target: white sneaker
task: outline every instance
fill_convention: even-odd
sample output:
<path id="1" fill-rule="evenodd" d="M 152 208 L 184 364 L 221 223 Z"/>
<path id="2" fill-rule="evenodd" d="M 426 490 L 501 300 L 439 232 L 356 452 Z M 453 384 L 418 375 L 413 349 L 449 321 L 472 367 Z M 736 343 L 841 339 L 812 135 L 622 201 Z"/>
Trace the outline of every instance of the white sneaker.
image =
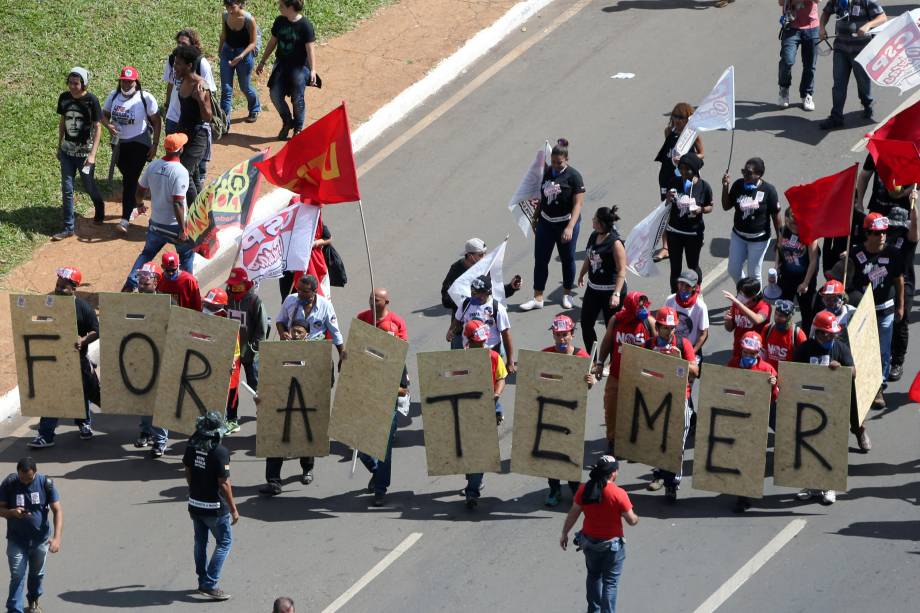
<path id="1" fill-rule="evenodd" d="M 520 305 L 520 309 L 524 311 L 529 311 L 535 309 L 542 309 L 544 305 L 544 301 L 539 299 L 539 301 L 534 298 Z"/>
<path id="2" fill-rule="evenodd" d="M 783 108 L 789 108 L 789 92 L 788 88 L 780 88 L 779 92 L 778 101 L 778 105 Z"/>
<path id="3" fill-rule="evenodd" d="M 570 294 L 563 294 L 562 305 L 564 309 L 573 309 L 573 303 L 572 298 Z"/>
<path id="4" fill-rule="evenodd" d="M 821 505 L 829 505 L 833 504 L 836 500 L 836 494 L 834 490 L 826 490 L 821 492 Z"/>
<path id="5" fill-rule="evenodd" d="M 811 499 L 816 493 L 815 490 L 805 488 L 796 494 L 796 499 L 803 501 Z"/>
<path id="6" fill-rule="evenodd" d="M 610 368 L 609 364 L 607 365 L 605 365 L 603 369 L 603 373 L 604 377 L 609 377 L 610 375 Z"/>
<path id="7" fill-rule="evenodd" d="M 815 105 L 813 97 L 811 94 L 807 94 L 802 100 L 803 109 L 806 111 L 815 111 Z"/>

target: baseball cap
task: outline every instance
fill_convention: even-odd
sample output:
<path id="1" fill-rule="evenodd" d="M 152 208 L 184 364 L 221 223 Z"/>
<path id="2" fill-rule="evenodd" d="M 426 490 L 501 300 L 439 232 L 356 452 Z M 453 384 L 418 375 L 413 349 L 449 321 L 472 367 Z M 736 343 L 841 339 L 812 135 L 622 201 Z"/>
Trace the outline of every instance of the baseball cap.
<path id="1" fill-rule="evenodd" d="M 188 141 L 188 136 L 180 131 L 166 136 L 164 143 L 165 150 L 170 153 L 174 153 L 180 151 Z"/>
<path id="2" fill-rule="evenodd" d="M 889 222 L 888 218 L 876 212 L 874 212 L 867 215 L 863 223 L 864 230 L 883 231 L 887 231 L 889 226 Z"/>
<path id="3" fill-rule="evenodd" d="M 478 342 L 485 342 L 488 338 L 489 334 L 488 327 L 484 322 L 477 320 L 471 320 L 464 325 L 464 336 L 470 340 Z"/>
<path id="4" fill-rule="evenodd" d="M 762 340 L 757 332 L 750 331 L 744 334 L 740 342 L 740 348 L 753 351 L 760 351 L 762 347 Z"/>
<path id="5" fill-rule="evenodd" d="M 164 269 L 169 268 L 169 269 L 178 268 L 179 264 L 179 259 L 178 255 L 174 252 L 167 252 L 162 254 L 161 260 L 161 264 Z"/>
<path id="6" fill-rule="evenodd" d="M 575 328 L 575 323 L 568 315 L 560 314 L 553 319 L 550 330 L 554 332 L 572 332 Z"/>
<path id="7" fill-rule="evenodd" d="M 491 292 L 492 288 L 492 284 L 491 279 L 488 275 L 481 275 L 473 280 L 471 284 L 471 290 L 479 292 Z"/>
<path id="8" fill-rule="evenodd" d="M 139 78 L 139 74 L 136 68 L 130 66 L 126 66 L 122 68 L 118 79 L 122 80 L 137 81 Z"/>
<path id="9" fill-rule="evenodd" d="M 692 287 L 696 287 L 699 282 L 699 277 L 697 273 L 693 270 L 686 270 L 681 272 L 677 280 L 681 282 L 685 282 Z"/>
<path id="10" fill-rule="evenodd" d="M 89 75 L 88 70 L 80 66 L 76 66 L 71 69 L 68 73 L 68 77 L 71 75 L 77 75 L 82 79 L 84 87 L 88 86 L 89 79 Z"/>
<path id="11" fill-rule="evenodd" d="M 486 253 L 486 244 L 482 239 L 474 237 L 466 241 L 464 254 L 475 253 Z"/>
<path id="12" fill-rule="evenodd" d="M 676 311 L 672 308 L 668 307 L 661 307 L 657 312 L 655 317 L 656 323 L 666 326 L 676 326 L 678 323 Z"/>
<path id="13" fill-rule="evenodd" d="M 78 268 L 70 266 L 58 268 L 56 271 L 58 277 L 71 282 L 78 286 L 82 283 L 82 273 Z"/>

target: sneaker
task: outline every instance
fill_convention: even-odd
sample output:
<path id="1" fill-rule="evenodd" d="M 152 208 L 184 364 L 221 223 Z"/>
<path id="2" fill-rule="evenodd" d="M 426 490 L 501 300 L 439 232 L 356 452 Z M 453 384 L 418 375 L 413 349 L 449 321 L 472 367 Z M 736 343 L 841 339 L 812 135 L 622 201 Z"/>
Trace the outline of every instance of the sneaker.
<path id="1" fill-rule="evenodd" d="M 30 448 L 38 449 L 51 447 L 55 445 L 55 442 L 46 440 L 43 436 L 37 436 L 26 445 Z"/>
<path id="2" fill-rule="evenodd" d="M 54 234 L 51 238 L 52 241 L 60 241 L 70 237 L 74 235 L 74 231 L 65 231 L 67 230 Z"/>
<path id="3" fill-rule="evenodd" d="M 802 105 L 804 110 L 810 112 L 815 110 L 815 105 L 813 97 L 811 94 L 807 94 L 802 100 Z"/>
<path id="4" fill-rule="evenodd" d="M 466 508 L 471 510 L 476 508 L 478 505 L 478 503 L 477 499 L 467 495 L 465 503 Z"/>
<path id="5" fill-rule="evenodd" d="M 385 493 L 375 493 L 374 498 L 372 504 L 375 507 L 382 507 L 385 503 Z"/>
<path id="6" fill-rule="evenodd" d="M 368 494 L 373 494 L 375 491 L 375 477 L 376 476 L 372 475 L 367 485 L 367 486 L 366 490 Z"/>
<path id="7" fill-rule="evenodd" d="M 80 440 L 89 440 L 93 438 L 94 434 L 90 426 L 85 424 L 79 426 L 80 432 Z"/>
<path id="8" fill-rule="evenodd" d="M 663 487 L 664 483 L 663 479 L 659 478 L 655 478 L 647 485 L 646 489 L 649 491 L 658 491 Z"/>
<path id="9" fill-rule="evenodd" d="M 199 593 L 207 596 L 213 600 L 218 601 L 226 601 L 230 599 L 231 595 L 218 588 L 213 588 L 209 589 L 205 588 L 199 588 Z"/>
<path id="10" fill-rule="evenodd" d="M 826 490 L 821 492 L 821 505 L 828 506 L 832 504 L 836 501 L 836 492 L 833 490 Z"/>
<path id="11" fill-rule="evenodd" d="M 302 128 L 294 128 L 292 132 L 292 134 L 291 138 L 293 138 L 300 134 L 302 130 Z"/>
<path id="12" fill-rule="evenodd" d="M 740 514 L 745 512 L 751 508 L 751 502 L 747 498 L 743 497 L 738 497 L 735 502 L 733 508 L 733 512 Z"/>
<path id="13" fill-rule="evenodd" d="M 311 471 L 307 471 L 302 474 L 301 479 L 301 483 L 304 485 L 308 485 L 312 483 L 314 479 L 313 472 Z"/>
<path id="14" fill-rule="evenodd" d="M 121 219 L 115 227 L 116 232 L 123 235 L 128 233 L 129 220 Z"/>
<path id="15" fill-rule="evenodd" d="M 249 114 L 244 120 L 245 123 L 253 123 L 257 121 L 259 115 L 258 111 L 253 113 L 249 113 Z"/>
<path id="16" fill-rule="evenodd" d="M 42 609 L 38 603 L 38 599 L 33 601 L 30 601 L 25 609 L 25 613 L 43 613 Z"/>
<path id="17" fill-rule="evenodd" d="M 863 118 L 871 121 L 874 120 L 874 107 L 871 105 L 867 106 L 864 106 Z"/>
<path id="18" fill-rule="evenodd" d="M 870 451 L 872 447 L 871 442 L 864 425 L 856 432 L 857 442 L 860 450 L 864 452 Z"/>
<path id="19" fill-rule="evenodd" d="M 809 500 L 818 493 L 816 490 L 808 489 L 810 488 L 806 488 L 799 491 L 796 495 L 796 499 L 801 501 L 805 501 Z"/>
<path id="20" fill-rule="evenodd" d="M 843 120 L 833 117 L 828 117 L 819 124 L 820 129 L 825 130 L 831 130 L 839 128 L 843 126 L 844 124 Z"/>
<path id="21" fill-rule="evenodd" d="M 563 294 L 562 305 L 564 309 L 573 309 L 573 303 L 572 298 L 570 294 Z"/>
<path id="22" fill-rule="evenodd" d="M 560 503 L 560 498 L 561 492 L 556 490 L 550 490 L 550 491 L 545 500 L 545 506 L 550 507 L 557 507 Z"/>
<path id="23" fill-rule="evenodd" d="M 898 364 L 892 363 L 890 367 L 890 373 L 889 371 L 888 381 L 891 382 L 897 381 L 901 379 L 903 375 L 903 364 Z"/>
<path id="24" fill-rule="evenodd" d="M 282 492 L 282 488 L 280 484 L 275 482 L 270 482 L 266 484 L 266 485 L 259 489 L 259 494 L 269 497 L 277 496 Z"/>
<path id="25" fill-rule="evenodd" d="M 880 388 L 878 392 L 872 403 L 874 409 L 881 409 L 886 408 L 887 405 L 882 391 Z"/>
<path id="26" fill-rule="evenodd" d="M 677 485 L 670 485 L 665 487 L 665 497 L 667 502 L 671 503 L 675 503 L 677 500 Z"/>
<path id="27" fill-rule="evenodd" d="M 135 440 L 134 445 L 137 448 L 143 448 L 147 447 L 150 443 L 151 439 L 149 435 L 142 432 L 139 437 Z"/>
<path id="28" fill-rule="evenodd" d="M 789 108 L 789 87 L 783 87 L 779 89 L 778 104 L 781 108 Z"/>
<path id="29" fill-rule="evenodd" d="M 497 426 L 501 426 L 503 424 L 504 420 L 503 413 L 501 412 L 496 412 L 496 424 Z"/>
<path id="30" fill-rule="evenodd" d="M 154 444 L 151 450 L 151 457 L 158 458 L 163 456 L 165 452 L 165 444 Z"/>
<path id="31" fill-rule="evenodd" d="M 544 301 L 534 298 L 520 305 L 520 309 L 524 311 L 528 311 L 536 309 L 542 309 L 544 305 Z"/>
<path id="32" fill-rule="evenodd" d="M 236 420 L 227 420 L 225 424 L 225 434 L 229 435 L 240 431 L 241 428 L 239 424 Z"/>

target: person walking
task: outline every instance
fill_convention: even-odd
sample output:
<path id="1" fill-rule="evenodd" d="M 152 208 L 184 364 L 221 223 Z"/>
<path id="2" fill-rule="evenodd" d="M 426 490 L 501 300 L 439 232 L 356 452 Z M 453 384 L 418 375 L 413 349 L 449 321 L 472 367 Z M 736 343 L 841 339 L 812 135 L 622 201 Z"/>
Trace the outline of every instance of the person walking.
<path id="1" fill-rule="evenodd" d="M 820 252 L 819 239 L 815 239 L 809 245 L 800 240 L 796 222 L 791 207 L 787 207 L 784 212 L 784 223 L 779 231 L 775 247 L 778 273 L 778 284 L 781 291 L 781 299 L 788 301 L 797 300 L 802 319 L 802 330 L 808 335 L 815 310 L 818 266 L 820 262 Z"/>
<path id="2" fill-rule="evenodd" d="M 471 267 L 482 259 L 487 252 L 486 243 L 481 239 L 474 237 L 466 241 L 464 248 L 464 255 L 451 265 L 441 285 L 441 302 L 443 307 L 454 311 L 457 307 L 448 292 L 453 283 Z M 506 299 L 511 297 L 520 289 L 522 281 L 520 275 L 515 275 L 509 283 L 504 284 L 505 295 Z M 461 340 L 452 349 L 462 349 L 462 337 L 457 338 Z"/>
<path id="3" fill-rule="evenodd" d="M 71 69 L 66 80 L 68 90 L 58 95 L 57 112 L 60 117 L 58 127 L 58 147 L 57 156 L 60 164 L 63 220 L 62 230 L 51 237 L 52 241 L 60 241 L 74 235 L 75 227 L 74 200 L 74 175 L 79 174 L 84 187 L 93 202 L 95 210 L 93 222 L 98 225 L 103 223 L 105 214 L 105 204 L 94 178 L 96 156 L 101 134 L 102 109 L 95 95 L 88 91 L 89 74 L 86 69 L 78 66 Z"/>
<path id="4" fill-rule="evenodd" d="M 578 287 L 584 287 L 587 275 L 587 283 L 582 302 L 581 318 L 583 342 L 589 352 L 597 341 L 595 327 L 598 315 L 602 314 L 605 327 L 613 316 L 621 307 L 627 293 L 626 278 L 626 255 L 623 241 L 615 224 L 619 219 L 617 206 L 598 208 L 592 220 L 593 230 L 587 242 L 586 255 L 578 279 Z"/>
<path id="5" fill-rule="evenodd" d="M 249 280 L 246 270 L 240 267 L 232 268 L 225 285 L 228 298 L 227 311 L 230 318 L 240 322 L 239 339 L 241 350 L 241 364 L 246 376 L 246 384 L 257 392 L 259 377 L 259 343 L 268 337 L 269 327 L 262 300 L 253 282 Z"/>
<path id="6" fill-rule="evenodd" d="M 466 337 L 464 332 L 466 324 L 473 320 L 484 322 L 487 326 L 488 334 L 485 346 L 498 352 L 506 363 L 509 373 L 515 373 L 513 342 L 507 308 L 496 299 L 492 297 L 492 283 L 490 275 L 481 275 L 471 282 L 471 297 L 465 300 L 456 310 L 446 335 L 447 342 L 454 346 L 455 338 L 461 334 Z"/>
<path id="7" fill-rule="evenodd" d="M 584 552 L 587 571 L 586 594 L 588 613 L 615 613 L 620 578 L 626 557 L 623 520 L 631 526 L 637 525 L 639 520 L 627 493 L 615 483 L 618 472 L 618 461 L 612 456 L 606 455 L 601 457 L 589 473 L 589 481 L 579 487 L 572 506 L 565 519 L 559 544 L 563 550 L 567 550 L 569 533 L 583 512 L 585 517 L 581 530 L 576 533 L 573 543 Z"/>
<path id="8" fill-rule="evenodd" d="M 692 345 L 698 366 L 702 363 L 702 347 L 708 339 L 710 326 L 707 306 L 703 298 L 697 273 L 692 270 L 684 270 L 677 278 L 677 291 L 665 300 L 664 306 L 674 309 L 677 315 L 678 323 L 674 331 L 677 336 L 688 339 Z"/>
<path id="9" fill-rule="evenodd" d="M 804 111 L 815 111 L 814 97 L 815 73 L 817 58 L 817 49 L 819 35 L 818 0 L 777 0 L 783 11 L 781 19 L 779 72 L 778 82 L 779 86 L 779 107 L 788 108 L 790 103 L 789 90 L 792 84 L 792 68 L 795 63 L 797 49 L 801 48 L 802 73 L 799 85 L 799 93 Z"/>
<path id="10" fill-rule="evenodd" d="M 157 284 L 157 292 L 170 295 L 173 305 L 197 311 L 202 311 L 202 299 L 197 278 L 189 272 L 179 269 L 180 258 L 175 252 L 165 252 L 161 259 L 163 274 Z"/>
<path id="11" fill-rule="evenodd" d="M 740 356 L 741 350 L 741 340 L 747 332 L 753 331 L 759 334 L 768 323 L 770 319 L 771 309 L 768 303 L 764 300 L 760 285 L 757 279 L 746 277 L 739 280 L 736 284 L 736 294 L 723 290 L 723 297 L 729 301 L 730 305 L 725 315 L 723 325 L 726 331 L 733 332 L 732 357 L 736 358 Z"/>
<path id="12" fill-rule="evenodd" d="M 7 613 L 42 613 L 38 601 L 42 595 L 47 552 L 56 553 L 60 551 L 63 526 L 63 512 L 59 494 L 51 478 L 38 472 L 36 462 L 29 456 L 18 460 L 15 473 L 9 474 L 0 485 L 0 515 L 7 520 L 7 553 L 10 571 L 10 583 L 6 607 Z M 23 608 L 24 591 L 28 605 Z M 54 520 L 49 524 L 49 509 Z"/>
<path id="13" fill-rule="evenodd" d="M 152 415 L 141 416 L 140 425 L 140 432 L 134 443 L 135 448 L 141 449 L 151 446 L 151 458 L 158 458 L 163 456 L 168 442 L 168 429 L 153 425 Z M 143 294 L 156 294 L 159 281 L 163 276 L 162 268 L 153 261 L 144 264 L 137 272 L 138 285 L 137 292 Z"/>
<path id="14" fill-rule="evenodd" d="M 222 24 L 218 47 L 220 55 L 221 106 L 227 119 L 227 127 L 229 131 L 233 97 L 233 78 L 235 73 L 240 89 L 247 98 L 248 114 L 244 121 L 248 123 L 255 123 L 261 111 L 261 107 L 258 92 L 250 80 L 254 68 L 258 42 L 259 30 L 255 19 L 248 11 L 244 10 L 245 0 L 224 0 L 224 12 L 222 18 Z"/>
<path id="15" fill-rule="evenodd" d="M 548 276 L 548 267 L 554 248 L 558 253 L 562 263 L 563 283 L 562 307 L 570 310 L 573 306 L 571 295 L 575 279 L 575 250 L 580 227 L 581 211 L 586 189 L 581 174 L 568 164 L 569 142 L 563 138 L 551 149 L 551 165 L 545 169 L 543 174 L 540 201 L 534 213 L 537 220 L 535 231 L 534 256 L 534 295 L 532 299 L 520 305 L 521 310 L 527 311 L 544 307 L 544 292 Z"/>
<path id="16" fill-rule="evenodd" d="M 705 225 L 703 215 L 711 213 L 713 206 L 713 196 L 711 186 L 699 176 L 704 161 L 691 151 L 682 156 L 678 164 L 679 177 L 671 177 L 666 199 L 669 203 L 668 219 L 665 231 L 669 247 L 670 273 L 670 292 L 677 292 L 677 279 L 683 267 L 684 254 L 686 256 L 686 267 L 696 272 L 699 277 L 703 276 L 698 262 L 702 248 Z"/>
<path id="17" fill-rule="evenodd" d="M 280 14 L 274 21 L 271 28 L 271 36 L 264 50 L 260 61 L 256 68 L 256 74 L 261 75 L 268 58 L 275 52 L 275 62 L 268 83 L 272 102 L 278 112 L 283 125 L 278 135 L 278 140 L 287 140 L 292 130 L 295 137 L 303 129 L 306 116 L 305 87 L 318 85 L 318 75 L 316 66 L 314 26 L 307 17 L 303 15 L 304 4 L 302 0 L 279 0 L 278 5 Z M 286 96 L 291 98 L 291 108 L 285 101 Z"/>
<path id="18" fill-rule="evenodd" d="M 212 118 L 211 95 L 207 82 L 196 72 L 195 67 L 200 58 L 200 53 L 195 47 L 179 45 L 174 52 L 173 67 L 176 77 L 182 81 L 177 88 L 177 95 L 180 112 L 178 122 L 178 132 L 186 134 L 187 142 L 181 151 L 180 162 L 189 174 L 189 184 L 186 196 L 188 205 L 193 204 L 198 193 L 203 189 L 204 178 L 200 165 L 201 161 L 210 159 L 211 133 L 210 122 Z"/>
<path id="19" fill-rule="evenodd" d="M 770 229 L 771 221 L 778 235 L 781 225 L 777 192 L 774 186 L 764 181 L 765 165 L 761 158 L 755 156 L 747 161 L 741 171 L 742 177 L 732 183 L 728 171 L 723 176 L 721 202 L 724 211 L 734 210 L 733 227 L 731 231 L 728 270 L 732 278 L 736 282 L 742 278 L 742 268 L 746 263 L 746 277 L 753 277 L 762 282 L 762 265 L 771 236 Z"/>
<path id="20" fill-rule="evenodd" d="M 232 527 L 239 521 L 239 514 L 234 500 L 230 478 L 230 451 L 220 443 L 224 432 L 224 424 L 219 412 L 210 411 L 196 419 L 196 432 L 190 437 L 183 458 L 186 479 L 188 486 L 188 510 L 194 527 L 194 556 L 198 585 L 198 592 L 218 601 L 228 600 L 231 596 L 218 587 L 222 569 L 232 547 Z M 216 546 L 210 561 L 206 558 L 209 534 L 213 535 Z"/>
<path id="21" fill-rule="evenodd" d="M 796 349 L 805 342 L 808 337 L 804 330 L 791 321 L 794 313 L 794 305 L 790 300 L 778 299 L 773 306 L 773 321 L 765 326 L 760 333 L 763 347 L 763 357 L 777 372 L 779 368 L 779 362 L 791 360 Z"/>
<path id="22" fill-rule="evenodd" d="M 131 213 L 138 206 L 136 194 L 139 179 L 146 163 L 154 159 L 158 148 L 161 129 L 161 119 L 155 97 L 142 89 L 137 69 L 126 65 L 119 74 L 119 87 L 109 94 L 103 106 L 104 124 L 118 148 L 117 166 L 122 175 L 122 207 L 120 223 L 115 228 L 120 234 L 127 234 Z"/>

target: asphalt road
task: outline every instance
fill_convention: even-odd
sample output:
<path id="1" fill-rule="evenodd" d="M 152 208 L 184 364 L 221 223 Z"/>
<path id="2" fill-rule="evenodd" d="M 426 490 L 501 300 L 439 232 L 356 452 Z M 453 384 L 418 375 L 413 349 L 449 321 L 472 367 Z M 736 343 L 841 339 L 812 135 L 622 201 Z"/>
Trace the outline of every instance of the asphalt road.
<path id="1" fill-rule="evenodd" d="M 848 150 L 865 131 L 852 87 L 847 116 L 852 128 L 827 134 L 816 128 L 830 106 L 830 60 L 819 58 L 816 113 L 776 107 L 777 11 L 772 2 L 740 3 L 718 11 L 705 2 L 593 1 L 380 162 L 361 178 L 376 283 L 390 288 L 393 309 L 406 318 L 411 336 L 410 371 L 415 371 L 415 352 L 443 349 L 448 317 L 439 304 L 439 282 L 469 236 L 481 236 L 492 246 L 511 233 L 504 272 L 525 277 L 525 290 L 511 300 L 515 347 L 537 349 L 549 343 L 548 323 L 558 308 L 559 292 L 548 292 L 553 306 L 527 314 L 514 306 L 526 300 L 532 271 L 531 245 L 520 234 L 504 206 L 540 143 L 563 136 L 571 141 L 571 161 L 587 182 L 586 216 L 600 205 L 619 204 L 624 235 L 655 203 L 657 166 L 653 161 L 671 105 L 680 98 L 698 103 L 728 64 L 735 64 L 738 119 L 732 173 L 754 154 L 766 159 L 767 178 L 780 190 L 837 171 L 860 158 Z M 560 551 L 557 541 L 566 507 L 544 508 L 545 481 L 514 474 L 489 475 L 479 510 L 467 512 L 459 495 L 463 476 L 430 478 L 426 476 L 421 419 L 416 402 L 410 420 L 402 420 L 394 456 L 394 477 L 386 508 L 370 508 L 363 467 L 350 479 L 350 453 L 340 445 L 317 463 L 315 483 L 302 487 L 296 462 L 287 463 L 285 493 L 270 501 L 258 497 L 265 463 L 254 456 L 254 407 L 247 397 L 240 410 L 247 423 L 225 443 L 233 450 L 232 481 L 242 516 L 221 585 L 234 599 L 220 606 L 229 611 L 268 611 L 275 595 L 290 594 L 304 611 L 323 611 L 414 532 L 423 535 L 340 610 L 347 611 L 583 611 L 584 564 L 580 553 Z M 731 514 L 731 497 L 695 490 L 687 478 L 675 507 L 644 489 L 650 467 L 625 463 L 618 482 L 629 491 L 642 523 L 627 530 L 628 554 L 618 602 L 622 611 L 692 612 L 793 521 L 805 520 L 805 527 L 722 605 L 720 611 L 915 611 L 920 497 L 917 410 L 907 402 L 904 381 L 892 385 L 886 411 L 873 411 L 868 422 L 875 448 L 867 455 L 850 453 L 849 490 L 831 507 L 794 501 L 794 490 L 765 485 L 766 496 L 742 517 Z M 181 441 L 159 462 L 132 448 L 137 419 L 101 415 L 93 442 L 80 442 L 75 429 L 62 426 L 56 447 L 37 454 L 41 470 L 55 477 L 63 493 L 66 514 L 63 552 L 49 558 L 44 605 L 47 611 L 134 609 L 205 610 L 196 594 L 191 535 L 180 461 Z M 327 208 L 326 219 L 348 268 L 350 284 L 333 296 L 340 319 L 346 321 L 365 305 L 369 286 L 359 219 L 354 205 Z M 365 151 L 362 164 L 520 44 L 546 29 L 573 3 L 560 2 L 544 11 L 456 82 Z M 715 270 L 726 256 L 730 216 L 717 208 L 707 219 L 703 272 Z M 717 189 L 728 158 L 729 135 L 708 133 L 703 176 Z M 591 392 L 585 459 L 590 464 L 603 447 L 601 390 Z M 30 435 L 17 421 L 3 433 L 18 435 L 0 454 L 10 471 Z M 730 337 L 715 324 L 706 351 L 711 362 L 725 361 Z M 658 305 L 667 293 L 665 277 L 629 280 L 630 288 L 646 290 Z M 729 286 L 723 277 L 708 285 L 706 299 L 717 323 L 726 304 L 720 290 Z M 510 457 L 514 386 L 503 397 L 510 414 L 501 431 L 502 458 Z M 895 106 L 897 95 L 877 91 L 880 116 Z M 553 263 L 548 288 L 559 287 L 560 269 Z M 920 364 L 915 349 L 907 364 L 908 379 Z M 274 309 L 278 292 L 268 283 L 263 291 Z M 610 79 L 617 72 L 635 72 L 633 80 Z"/>

